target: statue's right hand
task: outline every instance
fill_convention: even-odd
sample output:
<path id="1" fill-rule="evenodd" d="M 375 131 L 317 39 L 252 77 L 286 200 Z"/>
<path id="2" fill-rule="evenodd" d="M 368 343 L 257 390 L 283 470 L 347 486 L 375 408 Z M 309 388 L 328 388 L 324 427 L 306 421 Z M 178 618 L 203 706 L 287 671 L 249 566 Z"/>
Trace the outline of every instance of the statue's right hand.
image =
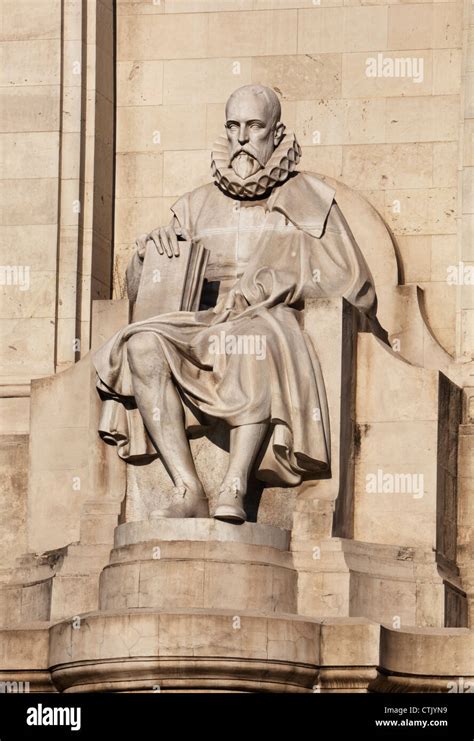
<path id="1" fill-rule="evenodd" d="M 176 228 L 172 226 L 166 227 L 159 227 L 151 231 L 149 234 L 143 235 L 136 240 L 137 251 L 140 258 L 144 259 L 147 244 L 150 240 L 154 243 L 159 254 L 169 257 L 178 257 L 180 253 L 178 237 L 189 240 L 189 236 L 185 230 Z"/>

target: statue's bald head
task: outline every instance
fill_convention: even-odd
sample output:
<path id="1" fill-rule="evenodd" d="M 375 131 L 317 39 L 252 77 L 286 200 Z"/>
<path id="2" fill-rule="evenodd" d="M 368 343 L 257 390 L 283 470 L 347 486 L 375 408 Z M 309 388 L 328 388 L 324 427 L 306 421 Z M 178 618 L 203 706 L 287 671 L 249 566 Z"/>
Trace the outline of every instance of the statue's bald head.
<path id="1" fill-rule="evenodd" d="M 250 104 L 256 104 L 265 115 L 266 119 L 271 121 L 275 125 L 280 121 L 281 115 L 281 106 L 277 95 L 271 88 L 261 85 L 245 85 L 234 91 L 230 96 L 226 104 L 226 118 L 229 118 L 229 110 L 232 111 L 235 106 L 239 107 Z"/>
<path id="2" fill-rule="evenodd" d="M 225 111 L 226 115 L 226 127 L 229 144 L 229 158 L 231 165 L 237 174 L 244 179 L 251 176 L 265 165 L 275 148 L 281 142 L 285 126 L 280 122 L 281 108 L 279 100 L 276 94 L 272 89 L 262 85 L 246 85 L 233 92 L 227 102 Z"/>

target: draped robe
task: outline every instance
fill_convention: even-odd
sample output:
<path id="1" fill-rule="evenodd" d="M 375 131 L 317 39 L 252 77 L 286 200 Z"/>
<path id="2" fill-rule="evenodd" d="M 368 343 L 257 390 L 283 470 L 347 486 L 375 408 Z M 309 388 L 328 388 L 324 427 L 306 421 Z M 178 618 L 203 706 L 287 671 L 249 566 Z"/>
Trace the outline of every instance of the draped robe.
<path id="1" fill-rule="evenodd" d="M 133 380 L 127 358 L 127 340 L 136 333 L 151 332 L 158 340 L 183 403 L 185 429 L 189 431 L 203 430 L 219 419 L 233 426 L 269 421 L 271 434 L 255 471 L 257 478 L 272 485 L 292 485 L 330 470 L 329 420 L 322 372 L 310 339 L 303 327 L 301 308 L 305 299 L 342 296 L 370 317 L 375 315 L 376 301 L 372 275 L 334 198 L 334 190 L 310 173 L 298 173 L 274 189 L 267 200 L 243 205 L 211 183 L 185 195 L 173 207 L 173 225 L 208 247 L 211 253 L 207 275 L 210 284 L 219 280 L 220 288 L 216 306 L 195 312 L 172 312 L 131 324 L 118 332 L 95 353 L 94 362 L 98 376 L 97 387 L 104 402 L 99 431 L 105 441 L 117 445 L 120 457 L 129 462 L 144 462 L 157 456 L 133 397 Z M 129 273 L 132 294 L 140 277 L 140 258 L 135 254 Z"/>

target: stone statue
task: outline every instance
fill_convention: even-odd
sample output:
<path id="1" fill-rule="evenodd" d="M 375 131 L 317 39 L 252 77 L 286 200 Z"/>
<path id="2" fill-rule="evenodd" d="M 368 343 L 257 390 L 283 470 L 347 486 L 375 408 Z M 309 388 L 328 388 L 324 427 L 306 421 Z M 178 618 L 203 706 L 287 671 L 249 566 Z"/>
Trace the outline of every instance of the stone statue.
<path id="1" fill-rule="evenodd" d="M 226 134 L 218 139 L 211 157 L 214 181 L 185 194 L 173 205 L 171 223 L 137 240 L 136 252 L 127 271 L 129 298 L 135 299 L 146 249 L 156 249 L 163 260 L 179 261 L 182 240 L 202 243 L 210 252 L 199 311 L 174 311 L 130 324 L 110 339 L 94 356 L 99 392 L 104 402 L 99 432 L 105 441 L 118 445 L 119 455 L 128 462 L 144 462 L 159 455 L 175 485 L 169 507 L 154 514 L 165 517 L 209 517 L 208 501 L 193 462 L 187 432 L 207 428 L 220 419 L 230 427 L 230 450 L 227 472 L 221 484 L 214 518 L 240 523 L 246 520 L 244 501 L 251 469 L 259 480 L 273 486 L 292 486 L 330 471 L 329 420 L 323 379 L 316 354 L 300 324 L 305 299 L 343 296 L 375 323 L 376 299 L 372 276 L 335 199 L 335 191 L 314 174 L 296 170 L 301 153 L 298 141 L 282 124 L 280 102 L 271 88 L 250 84 L 233 92 L 226 105 Z"/>

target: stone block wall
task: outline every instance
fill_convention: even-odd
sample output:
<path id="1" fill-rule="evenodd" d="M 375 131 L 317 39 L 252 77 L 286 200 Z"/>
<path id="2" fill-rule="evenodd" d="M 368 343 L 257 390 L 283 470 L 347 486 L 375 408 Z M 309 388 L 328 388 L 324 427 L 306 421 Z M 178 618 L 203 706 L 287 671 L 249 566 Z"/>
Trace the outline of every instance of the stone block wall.
<path id="1" fill-rule="evenodd" d="M 0 205 L 0 383 L 2 397 L 15 398 L 28 395 L 30 379 L 43 377 L 66 368 L 89 350 L 91 306 L 93 298 L 109 298 L 111 291 L 113 220 L 114 117 L 114 21 L 113 0 L 6 0 L 1 5 L 1 75 L 0 150 L 1 156 Z"/>
<path id="2" fill-rule="evenodd" d="M 0 78 L 2 101 L 0 117 L 0 147 L 2 164 L 0 185 L 1 221 L 0 263 L 3 269 L 0 290 L 0 312 L 1 374 L 3 383 L 26 383 L 31 378 L 54 372 L 54 361 L 56 298 L 56 261 L 58 233 L 60 136 L 61 118 L 61 1 L 55 0 L 46 3 L 42 0 L 8 0 L 2 3 L 2 60 Z M 6 268 L 12 268 L 11 278 L 7 275 Z"/>

